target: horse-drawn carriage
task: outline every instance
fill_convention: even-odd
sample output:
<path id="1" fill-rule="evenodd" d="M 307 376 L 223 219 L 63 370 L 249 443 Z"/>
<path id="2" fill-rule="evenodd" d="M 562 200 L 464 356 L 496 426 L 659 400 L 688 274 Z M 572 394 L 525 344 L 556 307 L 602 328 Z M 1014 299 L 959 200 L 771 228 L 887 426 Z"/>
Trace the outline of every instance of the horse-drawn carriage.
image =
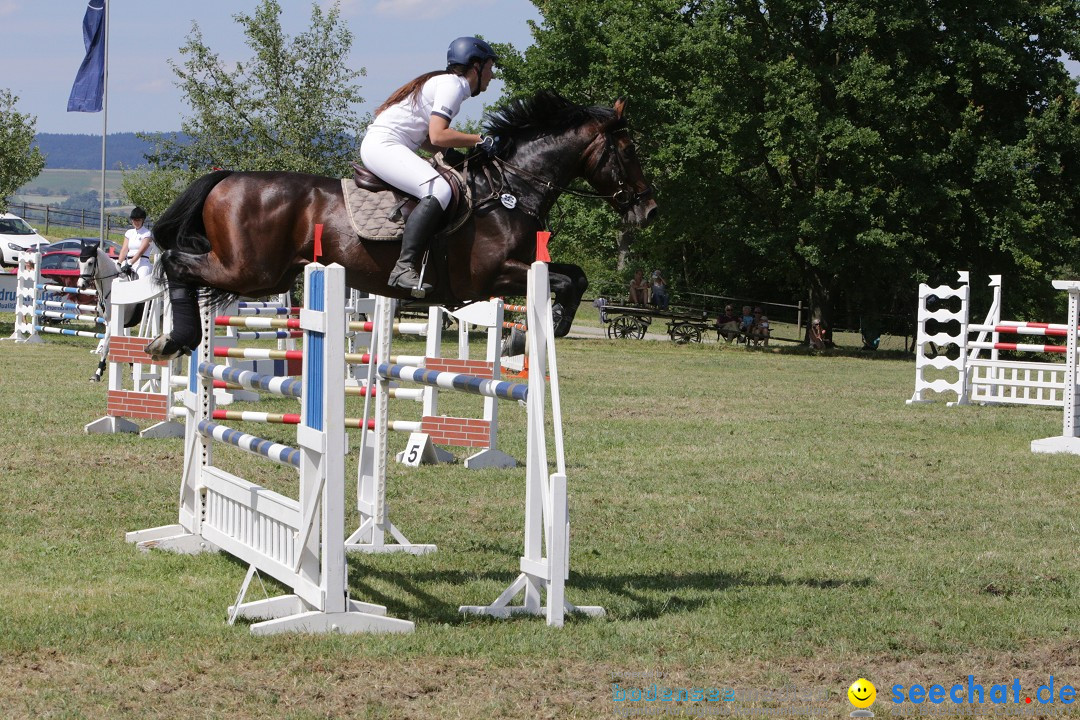
<path id="1" fill-rule="evenodd" d="M 677 344 L 700 343 L 705 332 L 715 329 L 715 323 L 709 320 L 708 311 L 694 308 L 671 307 L 663 311 L 651 306 L 628 304 L 604 304 L 599 308 L 601 321 L 607 326 L 607 336 L 612 339 L 642 339 L 655 320 L 664 321 L 666 328 L 666 334 Z"/>

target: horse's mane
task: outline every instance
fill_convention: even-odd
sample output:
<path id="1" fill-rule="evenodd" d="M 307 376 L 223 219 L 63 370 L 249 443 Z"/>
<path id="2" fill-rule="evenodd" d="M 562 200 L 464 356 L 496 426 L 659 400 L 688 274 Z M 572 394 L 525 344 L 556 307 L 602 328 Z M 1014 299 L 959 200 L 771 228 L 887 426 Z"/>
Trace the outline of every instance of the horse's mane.
<path id="1" fill-rule="evenodd" d="M 553 91 L 543 90 L 530 97 L 512 99 L 501 107 L 485 114 L 487 134 L 499 137 L 503 142 L 503 147 L 507 148 L 515 141 L 525 135 L 548 134 L 558 134 L 579 126 L 590 120 L 609 122 L 615 118 L 615 109 L 583 106 L 572 102 Z"/>

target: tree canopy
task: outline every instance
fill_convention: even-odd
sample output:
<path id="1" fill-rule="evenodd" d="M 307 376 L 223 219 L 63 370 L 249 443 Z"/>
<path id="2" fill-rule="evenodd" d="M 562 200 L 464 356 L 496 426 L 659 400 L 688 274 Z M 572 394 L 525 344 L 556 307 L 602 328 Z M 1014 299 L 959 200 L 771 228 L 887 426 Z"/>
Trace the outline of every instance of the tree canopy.
<path id="1" fill-rule="evenodd" d="M 341 21 L 337 3 L 325 11 L 313 2 L 309 29 L 292 38 L 280 26 L 281 5 L 275 0 L 262 0 L 252 15 L 238 13 L 232 17 L 241 26 L 252 57 L 228 67 L 206 43 L 196 22 L 180 51 L 184 63 L 171 63 L 192 114 L 182 120 L 180 134 L 140 136 L 154 141 L 157 147 L 147 158 L 153 167 L 126 174 L 123 188 L 131 201 L 146 208 L 152 216 L 161 213 L 180 189 L 196 177 L 216 167 L 245 171 L 282 170 L 337 176 L 348 173 L 348 161 L 355 156 L 365 120 L 355 107 L 363 101 L 356 81 L 365 71 L 348 69 L 347 62 L 353 35 Z"/>
<path id="2" fill-rule="evenodd" d="M 1080 58 L 1080 0 L 1020 0 L 975 4 L 953 0 L 761 0 L 596 0 L 534 0 L 544 18 L 532 27 L 535 43 L 522 54 L 506 47 L 502 73 L 510 97 L 552 87 L 582 102 L 607 105 L 618 95 L 628 95 L 630 120 L 658 191 L 662 222 L 638 235 L 630 249 L 632 264 L 664 267 L 685 288 L 764 297 L 811 297 L 819 313 L 845 312 L 853 323 L 862 312 L 911 311 L 917 281 L 952 282 L 955 268 L 1004 275 L 1017 296 L 1048 299 L 1055 295 L 1047 279 L 1073 273 L 1080 228 L 1079 108 L 1076 84 L 1060 61 L 1063 54 Z M 613 269 L 620 235 L 614 218 L 594 208 L 573 207 L 565 224 L 576 254 Z"/>
<path id="3" fill-rule="evenodd" d="M 34 142 L 36 122 L 35 116 L 18 112 L 16 108 L 18 98 L 5 88 L 0 93 L 0 212 L 6 212 L 8 208 L 8 197 L 15 193 L 18 188 L 37 177 L 45 166 L 45 158 Z"/>
<path id="4" fill-rule="evenodd" d="M 184 63 L 170 62 L 192 114 L 181 122 L 183 137 L 162 138 L 155 160 L 162 165 L 209 169 L 216 166 L 240 170 L 280 170 L 332 174 L 343 170 L 343 159 L 351 154 L 365 123 L 354 107 L 363 101 L 356 81 L 365 71 L 349 69 L 346 63 L 353 35 L 341 21 L 337 3 L 324 12 L 316 2 L 312 6 L 310 28 L 292 38 L 280 26 L 281 7 L 276 0 L 262 0 L 252 15 L 238 13 L 232 17 L 242 27 L 246 43 L 253 55 L 228 67 L 206 43 L 196 22 L 180 51 Z"/>

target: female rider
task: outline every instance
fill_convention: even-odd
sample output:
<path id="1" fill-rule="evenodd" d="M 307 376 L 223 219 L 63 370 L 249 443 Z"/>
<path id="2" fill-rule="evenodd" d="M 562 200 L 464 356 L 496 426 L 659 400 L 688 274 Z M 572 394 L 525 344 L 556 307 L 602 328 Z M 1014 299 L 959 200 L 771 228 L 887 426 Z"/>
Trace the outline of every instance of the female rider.
<path id="1" fill-rule="evenodd" d="M 406 221 L 399 258 L 389 277 L 388 285 L 409 290 L 414 297 L 422 298 L 433 288 L 429 283 L 422 283 L 415 267 L 451 199 L 451 186 L 430 165 L 415 153 L 420 148 L 434 152 L 444 148 L 477 146 L 489 154 L 495 153 L 495 139 L 452 129 L 450 124 L 464 100 L 486 90 L 491 80 L 497 56 L 488 43 L 476 37 L 461 37 L 451 42 L 447 54 L 447 69 L 420 75 L 396 90 L 375 112 L 376 118 L 369 127 L 360 147 L 362 163 L 374 174 L 404 192 L 419 198 L 419 202 Z"/>

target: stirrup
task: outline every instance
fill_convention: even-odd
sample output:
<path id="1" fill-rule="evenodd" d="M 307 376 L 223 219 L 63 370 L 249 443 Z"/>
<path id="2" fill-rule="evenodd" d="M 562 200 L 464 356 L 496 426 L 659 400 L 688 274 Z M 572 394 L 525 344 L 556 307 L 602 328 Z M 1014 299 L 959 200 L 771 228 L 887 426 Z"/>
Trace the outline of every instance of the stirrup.
<path id="1" fill-rule="evenodd" d="M 408 290 L 414 298 L 421 299 L 425 297 L 433 289 L 433 285 L 422 283 L 420 277 L 416 271 L 410 267 L 398 271 L 392 272 L 387 284 L 392 287 Z"/>

